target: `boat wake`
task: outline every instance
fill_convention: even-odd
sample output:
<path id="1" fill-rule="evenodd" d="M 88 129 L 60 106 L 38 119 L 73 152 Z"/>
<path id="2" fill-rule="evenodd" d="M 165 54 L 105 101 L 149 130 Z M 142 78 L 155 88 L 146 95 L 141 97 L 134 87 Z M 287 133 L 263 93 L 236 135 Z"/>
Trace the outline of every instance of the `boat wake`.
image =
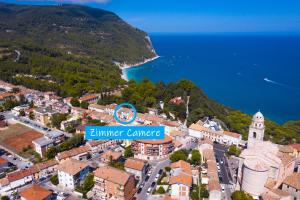
<path id="1" fill-rule="evenodd" d="M 269 83 L 274 84 L 280 86 L 282 86 L 294 89 L 300 90 L 300 88 L 289 85 L 282 83 L 271 80 L 267 78 L 264 78 L 263 80 Z"/>

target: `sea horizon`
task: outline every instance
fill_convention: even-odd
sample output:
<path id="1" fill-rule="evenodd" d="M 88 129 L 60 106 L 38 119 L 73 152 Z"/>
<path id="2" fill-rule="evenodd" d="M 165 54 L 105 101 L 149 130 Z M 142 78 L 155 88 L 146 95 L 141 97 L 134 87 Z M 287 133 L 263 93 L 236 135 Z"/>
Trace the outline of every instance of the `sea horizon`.
<path id="1" fill-rule="evenodd" d="M 129 80 L 133 79 L 138 81 L 147 78 L 155 82 L 162 81 L 166 83 L 173 82 L 182 79 L 190 79 L 205 92 L 208 96 L 216 101 L 234 109 L 238 109 L 248 114 L 252 114 L 259 110 L 264 113 L 266 117 L 280 124 L 284 123 L 287 121 L 300 119 L 300 110 L 296 99 L 300 97 L 300 81 L 295 74 L 300 73 L 300 70 L 296 68 L 300 63 L 298 56 L 300 41 L 300 35 L 264 34 L 217 34 L 213 35 L 196 33 L 192 34 L 151 33 L 150 36 L 154 47 L 160 57 L 152 61 L 133 68 L 129 68 L 124 71 Z"/>

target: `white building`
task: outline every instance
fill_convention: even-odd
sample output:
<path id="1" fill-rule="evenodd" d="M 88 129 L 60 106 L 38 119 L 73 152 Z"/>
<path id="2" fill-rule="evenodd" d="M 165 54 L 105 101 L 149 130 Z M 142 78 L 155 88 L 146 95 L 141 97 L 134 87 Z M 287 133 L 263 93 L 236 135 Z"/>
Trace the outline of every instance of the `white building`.
<path id="1" fill-rule="evenodd" d="M 40 154 L 41 157 L 44 157 L 44 155 L 49 148 L 53 146 L 53 140 L 49 139 L 46 137 L 43 137 L 39 138 L 31 142 L 34 144 L 34 150 L 39 154 Z"/>
<path id="2" fill-rule="evenodd" d="M 190 198 L 189 194 L 193 181 L 192 177 L 192 173 L 190 164 L 182 160 L 179 161 L 171 164 L 171 169 L 170 173 L 171 175 L 169 181 L 170 187 L 171 185 L 171 190 L 170 194 L 171 198 L 183 200 L 189 200 Z"/>
<path id="3" fill-rule="evenodd" d="M 135 179 L 139 180 L 139 182 L 140 184 L 143 180 L 145 176 L 147 167 L 148 165 L 147 161 L 145 161 L 140 159 L 134 158 L 128 158 L 125 162 L 124 167 L 125 171 L 135 175 Z"/>
<path id="4" fill-rule="evenodd" d="M 69 159 L 65 161 L 64 161 L 60 164 L 57 166 L 59 183 L 62 187 L 72 190 L 73 190 L 79 185 L 81 181 L 83 181 L 86 176 L 88 175 L 89 171 L 89 167 L 87 163 L 86 162 L 73 159 Z"/>
<path id="5" fill-rule="evenodd" d="M 240 161 L 239 162 L 237 189 L 240 189 L 250 194 L 255 198 L 257 198 L 263 195 L 271 195 L 267 191 L 272 191 L 278 188 L 286 178 L 293 173 L 295 164 L 295 157 L 290 155 L 285 150 L 285 146 L 281 146 L 273 143 L 269 141 L 263 141 L 265 128 L 264 123 L 264 118 L 261 112 L 257 112 L 253 117 L 252 122 L 249 128 L 248 144 L 247 149 L 243 150 L 239 157 Z"/>
<path id="6" fill-rule="evenodd" d="M 210 123 L 208 124 L 202 123 L 204 122 L 199 121 L 199 122 L 191 124 L 188 130 L 190 136 L 200 139 L 207 138 L 211 140 L 222 144 L 231 145 L 236 145 L 243 144 L 241 135 L 236 133 L 222 130 L 219 126 Z"/>

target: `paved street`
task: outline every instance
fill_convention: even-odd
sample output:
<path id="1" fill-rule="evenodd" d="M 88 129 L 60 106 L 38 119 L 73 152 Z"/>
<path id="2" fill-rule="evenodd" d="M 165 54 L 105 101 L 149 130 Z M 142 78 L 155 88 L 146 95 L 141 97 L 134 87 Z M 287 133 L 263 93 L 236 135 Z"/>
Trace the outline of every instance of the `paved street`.
<path id="1" fill-rule="evenodd" d="M 170 165 L 170 161 L 171 160 L 167 159 L 159 162 L 150 163 L 153 168 L 152 169 L 152 173 L 148 181 L 144 183 L 146 184 L 145 185 L 142 190 L 137 196 L 137 198 L 138 200 L 143 199 L 150 199 L 149 196 L 151 196 L 146 194 L 146 193 L 149 187 L 151 187 L 151 183 L 154 181 L 155 177 L 158 173 L 160 169 L 164 169 L 166 166 Z"/>
<path id="2" fill-rule="evenodd" d="M 227 161 L 227 159 L 225 156 L 225 152 L 226 152 L 228 148 L 220 144 L 214 143 L 214 151 L 218 162 L 220 167 L 219 178 L 220 176 L 220 183 L 225 190 L 225 192 L 222 192 L 222 199 L 232 199 L 230 198 L 231 194 L 230 189 L 230 185 L 231 179 Z"/>

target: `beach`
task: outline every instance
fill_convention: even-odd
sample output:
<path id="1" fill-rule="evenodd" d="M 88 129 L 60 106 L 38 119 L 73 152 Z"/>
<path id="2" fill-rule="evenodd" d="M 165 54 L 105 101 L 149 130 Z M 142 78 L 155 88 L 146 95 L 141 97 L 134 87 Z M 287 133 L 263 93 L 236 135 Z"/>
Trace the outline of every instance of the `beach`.
<path id="1" fill-rule="evenodd" d="M 125 64 L 118 63 L 114 63 L 117 64 L 122 71 L 122 73 L 121 78 L 127 81 L 128 81 L 128 78 L 126 72 L 127 69 L 135 67 L 139 67 L 139 66 L 150 62 L 155 60 L 159 58 L 161 56 L 156 55 L 156 56 L 152 58 L 146 59 L 144 61 L 140 62 L 130 65 L 125 63 Z"/>

